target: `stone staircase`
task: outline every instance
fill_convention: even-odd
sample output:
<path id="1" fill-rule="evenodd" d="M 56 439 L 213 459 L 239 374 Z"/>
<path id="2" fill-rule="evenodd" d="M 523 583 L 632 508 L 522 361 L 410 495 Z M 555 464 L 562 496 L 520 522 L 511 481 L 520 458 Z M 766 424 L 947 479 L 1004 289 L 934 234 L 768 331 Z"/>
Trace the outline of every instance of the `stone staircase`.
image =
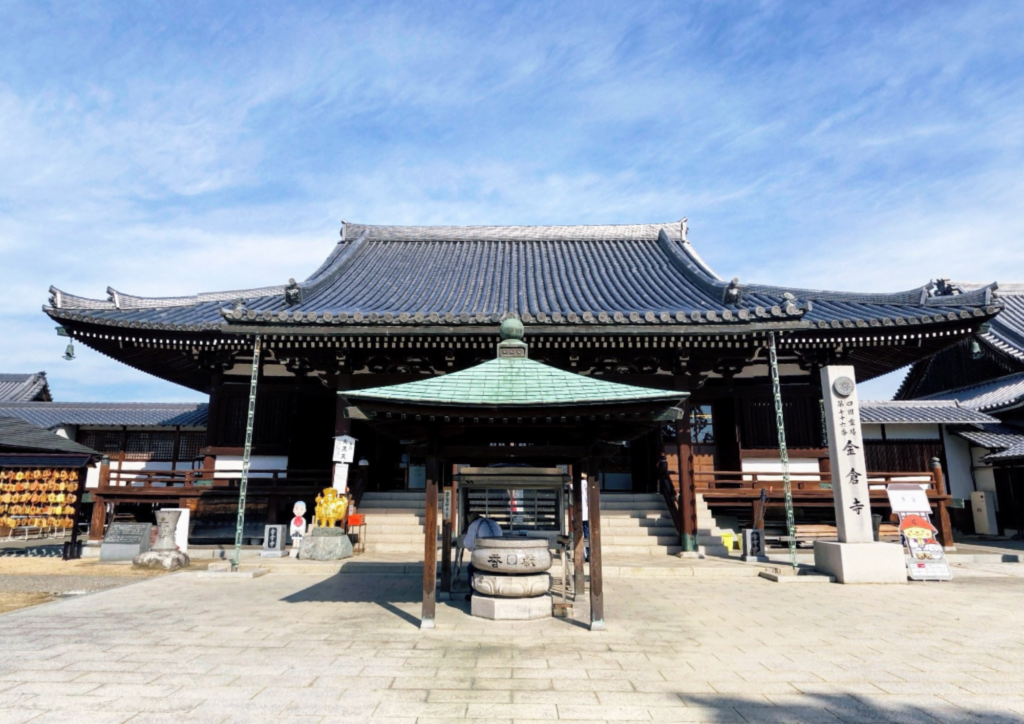
<path id="1" fill-rule="evenodd" d="M 602 548 L 605 559 L 610 560 L 617 556 L 635 556 L 639 555 L 658 556 L 673 555 L 681 551 L 680 538 L 663 498 L 658 494 L 601 493 Z"/>
<path id="2" fill-rule="evenodd" d="M 697 528 L 697 544 L 706 555 L 728 557 L 730 550 L 723 544 L 722 533 L 733 533 L 733 529 L 719 527 L 719 523 L 712 514 L 702 494 L 697 493 L 696 498 Z"/>
<path id="3" fill-rule="evenodd" d="M 366 552 L 371 553 L 408 555 L 413 560 L 423 560 L 424 542 L 425 501 L 423 492 L 365 492 L 357 511 L 365 516 L 366 528 Z"/>

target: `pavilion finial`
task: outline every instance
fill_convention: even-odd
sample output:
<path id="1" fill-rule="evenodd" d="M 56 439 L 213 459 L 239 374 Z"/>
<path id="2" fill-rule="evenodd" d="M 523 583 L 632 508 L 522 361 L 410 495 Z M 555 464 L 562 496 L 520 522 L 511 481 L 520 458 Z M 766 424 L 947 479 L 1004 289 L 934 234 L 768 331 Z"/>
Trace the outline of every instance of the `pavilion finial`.
<path id="1" fill-rule="evenodd" d="M 680 222 L 681 232 L 682 241 L 688 242 L 688 217 L 683 217 Z"/>
<path id="2" fill-rule="evenodd" d="M 502 340 L 521 340 L 524 335 L 524 327 L 521 321 L 515 317 L 510 317 L 502 322 L 500 327 L 499 334 Z"/>
<path id="3" fill-rule="evenodd" d="M 513 316 L 504 320 L 501 324 L 499 334 L 502 340 L 497 347 L 497 358 L 528 358 L 528 345 L 522 341 L 524 334 L 524 327 L 521 321 Z"/>

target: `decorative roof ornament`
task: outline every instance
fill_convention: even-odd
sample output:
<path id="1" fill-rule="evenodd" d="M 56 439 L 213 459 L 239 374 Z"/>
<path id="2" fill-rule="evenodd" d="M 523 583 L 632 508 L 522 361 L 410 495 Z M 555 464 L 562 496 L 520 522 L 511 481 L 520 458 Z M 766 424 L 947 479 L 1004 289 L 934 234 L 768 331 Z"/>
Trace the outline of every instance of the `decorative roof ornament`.
<path id="1" fill-rule="evenodd" d="M 682 241 L 688 243 L 688 217 L 683 217 L 680 223 L 680 228 Z"/>
<path id="2" fill-rule="evenodd" d="M 734 277 L 730 282 L 724 292 L 723 303 L 727 305 L 739 305 L 742 300 L 742 292 L 739 285 L 739 281 L 738 277 Z"/>
<path id="3" fill-rule="evenodd" d="M 295 279 L 293 278 L 289 278 L 287 286 L 284 291 L 285 303 L 288 305 L 293 305 L 301 303 L 301 292 Z"/>
<path id="4" fill-rule="evenodd" d="M 927 287 L 929 295 L 933 297 L 956 296 L 964 293 L 964 289 L 959 285 L 954 283 L 948 278 L 940 278 L 931 282 Z"/>

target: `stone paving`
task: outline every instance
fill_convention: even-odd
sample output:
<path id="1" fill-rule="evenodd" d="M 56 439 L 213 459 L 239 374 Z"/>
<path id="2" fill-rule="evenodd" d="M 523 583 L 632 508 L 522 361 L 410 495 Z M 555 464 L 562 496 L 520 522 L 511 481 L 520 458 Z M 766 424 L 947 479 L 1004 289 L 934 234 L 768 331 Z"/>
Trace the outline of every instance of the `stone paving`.
<path id="1" fill-rule="evenodd" d="M 524 721 L 805 722 L 1024 722 L 1024 579 L 981 571 L 953 582 L 881 587 L 802 583 L 774 584 L 758 578 L 610 578 L 606 582 L 608 632 L 592 633 L 575 620 L 498 623 L 469 618 L 463 602 L 439 603 L 435 631 L 418 630 L 420 579 L 411 576 L 275 573 L 245 581 L 200 580 L 190 571 L 0 616 L 0 723 L 179 722 L 382 722 L 402 724 L 473 720 L 495 724 Z M 577 619 L 586 620 L 586 607 L 577 606 Z"/>

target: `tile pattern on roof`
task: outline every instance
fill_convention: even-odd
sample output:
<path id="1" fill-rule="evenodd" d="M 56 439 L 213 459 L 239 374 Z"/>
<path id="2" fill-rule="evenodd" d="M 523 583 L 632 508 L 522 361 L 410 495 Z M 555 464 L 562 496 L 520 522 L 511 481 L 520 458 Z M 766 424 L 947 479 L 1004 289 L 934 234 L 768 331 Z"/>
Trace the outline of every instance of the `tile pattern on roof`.
<path id="1" fill-rule="evenodd" d="M 911 401 L 861 401 L 860 406 L 860 418 L 862 423 L 877 424 L 965 424 L 998 423 L 997 419 L 979 411 L 961 406 L 956 400 L 942 400 L 928 401 L 915 400 Z"/>
<path id="2" fill-rule="evenodd" d="M 0 402 L 19 402 L 35 400 L 50 400 L 50 393 L 45 372 L 22 374 L 0 373 Z"/>
<path id="3" fill-rule="evenodd" d="M 132 426 L 161 426 L 206 427 L 207 421 L 208 403 L 71 403 L 26 402 L 22 403 L 0 403 L 0 416 L 15 417 L 47 429 L 62 425 Z"/>
<path id="4" fill-rule="evenodd" d="M 12 417 L 0 416 L 0 450 L 7 452 L 23 451 L 32 452 L 38 451 L 60 453 L 78 453 L 90 455 L 98 453 L 90 448 L 65 438 L 24 420 Z"/>
<path id="5" fill-rule="evenodd" d="M 921 398 L 923 400 L 957 400 L 962 406 L 981 411 L 994 412 L 1007 410 L 1024 404 L 1024 373 L 1016 373 L 984 382 L 938 393 Z"/>
<path id="6" fill-rule="evenodd" d="M 927 287 L 894 294 L 863 294 L 728 283 L 715 275 L 684 237 L 679 221 L 674 223 L 607 226 L 416 227 L 345 225 L 343 238 L 320 268 L 304 282 L 295 285 L 167 299 L 147 299 L 109 290 L 110 300 L 93 303 L 54 289 L 47 312 L 56 318 L 143 329 L 204 330 L 235 324 L 341 325 L 358 324 L 385 325 L 484 324 L 515 316 L 527 324 L 588 324 L 735 325 L 760 322 L 799 321 L 824 329 L 913 326 L 981 317 L 995 313 L 987 287 L 953 297 L 931 295 Z"/>
<path id="7" fill-rule="evenodd" d="M 460 406 L 544 406 L 651 401 L 675 401 L 683 399 L 688 394 L 609 382 L 564 371 L 530 359 L 494 359 L 462 371 L 413 382 L 349 392 L 339 393 L 353 401 L 370 400 Z"/>

